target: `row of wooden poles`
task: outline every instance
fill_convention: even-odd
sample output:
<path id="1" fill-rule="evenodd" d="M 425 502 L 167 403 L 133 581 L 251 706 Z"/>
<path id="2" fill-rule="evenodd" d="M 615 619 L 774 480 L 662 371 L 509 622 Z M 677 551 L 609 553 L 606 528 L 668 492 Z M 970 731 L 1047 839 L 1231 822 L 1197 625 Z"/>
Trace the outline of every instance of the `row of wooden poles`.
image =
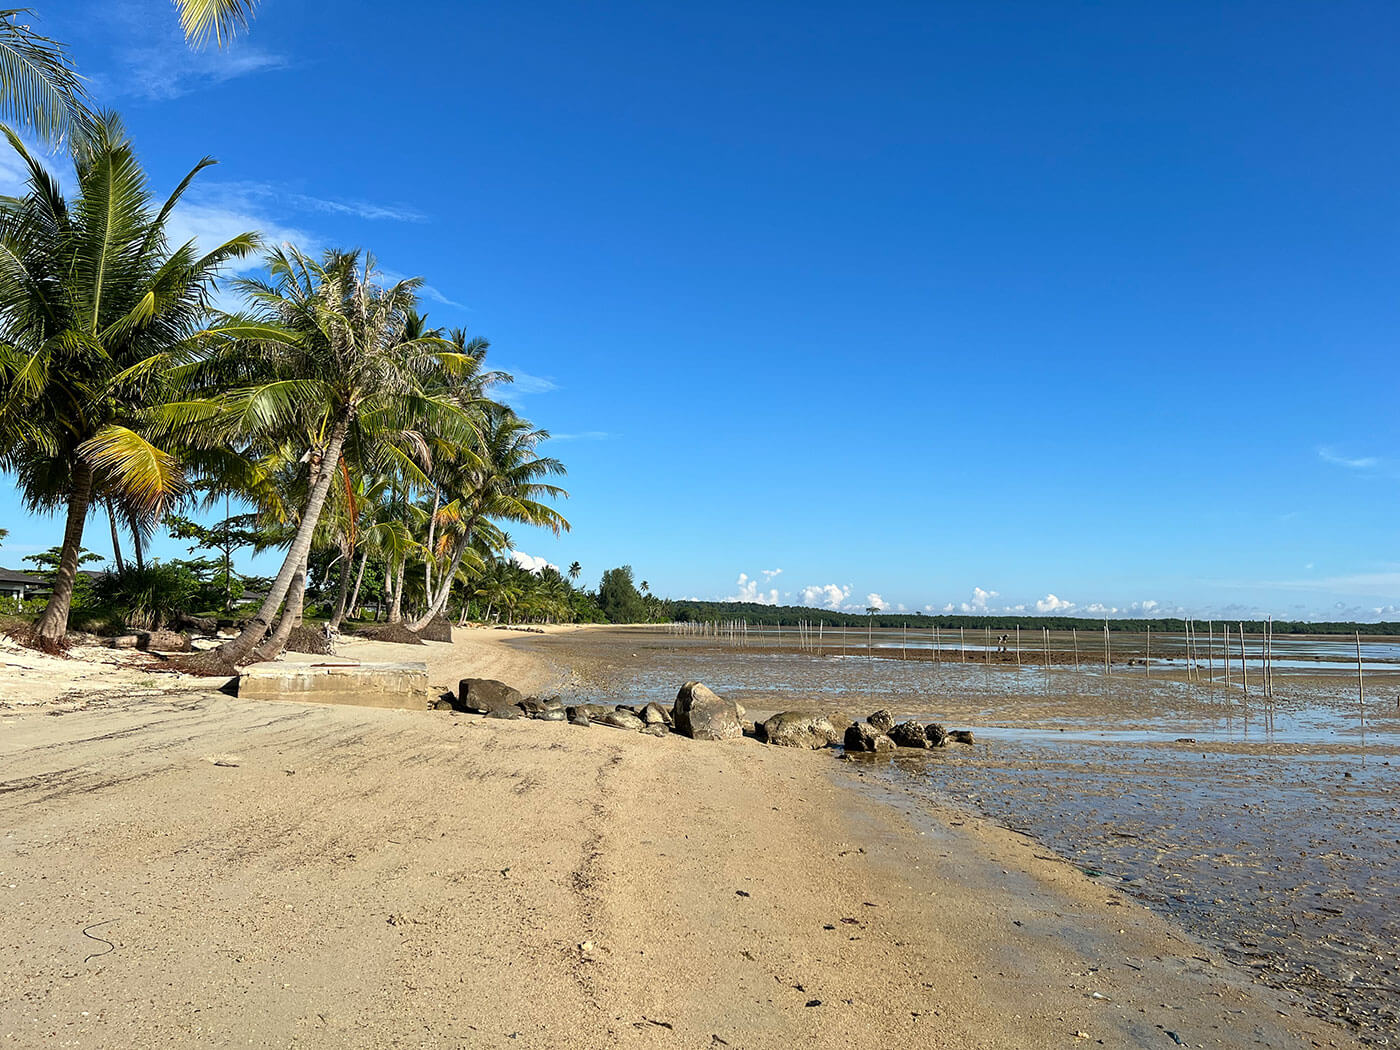
<path id="1" fill-rule="evenodd" d="M 1215 683 L 1215 661 L 1219 654 L 1226 688 L 1234 688 L 1231 646 L 1238 637 L 1238 682 L 1246 697 L 1250 687 L 1247 639 L 1242 622 L 1221 625 L 1218 650 L 1214 622 L 1208 620 L 1205 650 L 1206 682 Z M 666 624 L 669 633 L 720 639 L 741 647 L 749 646 L 749 626 L 747 619 Z M 1270 617 L 1259 639 L 1259 658 L 1262 695 L 1269 700 L 1274 697 L 1273 629 Z M 824 622 L 799 621 L 795 629 L 796 646 L 825 656 L 826 648 Z M 1189 619 L 1185 622 L 1186 669 L 1188 681 L 1201 682 L 1201 653 L 1196 621 Z M 1111 633 L 1106 622 L 1103 629 L 1103 667 L 1106 675 L 1113 675 L 1113 654 Z M 1357 659 L 1358 700 L 1365 702 L 1360 631 L 1355 636 Z M 937 625 L 929 628 L 935 662 L 940 662 L 943 653 L 941 631 Z M 1143 665 L 1145 676 L 1151 677 L 1151 626 L 1147 626 Z M 1042 626 L 1042 649 L 1047 673 L 1051 665 L 1050 629 Z M 968 662 L 966 627 L 958 628 L 959 662 Z M 1080 670 L 1082 665 L 1077 628 L 1071 628 L 1074 668 Z M 992 633 L 990 626 L 985 628 L 984 662 L 990 664 L 993 650 Z M 1014 649 L 1017 664 L 1021 665 L 1022 649 L 1021 627 L 1016 626 Z M 842 627 L 840 648 L 843 656 L 849 648 L 849 628 Z M 903 626 L 902 660 L 908 658 L 908 625 Z M 867 629 L 867 652 L 873 658 L 873 620 Z M 777 645 L 782 643 L 783 626 L 776 626 Z M 1011 639 L 1005 634 L 998 639 L 1005 647 Z"/>

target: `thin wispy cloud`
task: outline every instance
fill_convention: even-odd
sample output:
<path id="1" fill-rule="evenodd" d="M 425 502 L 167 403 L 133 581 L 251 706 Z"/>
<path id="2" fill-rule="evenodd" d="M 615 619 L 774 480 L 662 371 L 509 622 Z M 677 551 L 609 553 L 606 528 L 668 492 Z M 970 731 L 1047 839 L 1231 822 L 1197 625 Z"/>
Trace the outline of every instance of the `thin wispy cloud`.
<path id="1" fill-rule="evenodd" d="M 1380 466 L 1381 460 L 1376 456 L 1351 457 L 1340 454 L 1328 446 L 1318 447 L 1317 454 L 1324 462 L 1354 470 L 1367 470 Z"/>
<path id="2" fill-rule="evenodd" d="M 560 441 L 585 441 L 606 440 L 614 436 L 607 431 L 587 431 L 571 433 L 550 433 L 551 440 Z"/>

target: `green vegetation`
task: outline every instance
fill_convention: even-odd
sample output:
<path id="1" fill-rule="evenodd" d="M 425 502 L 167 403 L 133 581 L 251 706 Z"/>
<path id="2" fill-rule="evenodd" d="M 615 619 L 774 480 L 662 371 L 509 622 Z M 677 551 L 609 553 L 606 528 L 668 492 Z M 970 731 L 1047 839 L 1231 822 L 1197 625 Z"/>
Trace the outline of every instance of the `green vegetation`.
<path id="1" fill-rule="evenodd" d="M 9 127 L 0 126 L 27 173 L 27 193 L 0 199 L 0 471 L 13 475 L 27 510 L 64 514 L 63 543 L 43 558 L 51 592 L 33 633 L 36 645 L 60 648 L 74 609 L 109 611 L 134 627 L 157 625 L 182 612 L 234 612 L 248 582 L 233 566 L 236 551 L 282 550 L 282 564 L 235 637 L 208 660 L 214 667 L 274 656 L 307 610 L 321 613 L 336 627 L 372 603 L 376 614 L 415 630 L 445 612 L 558 620 L 599 619 L 595 600 L 555 570 L 529 574 L 509 560 L 508 522 L 567 531 L 568 521 L 550 504 L 568 494 L 554 483 L 565 467 L 540 451 L 548 436 L 492 396 L 511 377 L 485 369 L 486 341 L 431 327 L 418 309 L 419 279 L 387 283 L 367 254 L 332 250 L 315 259 L 289 246 L 268 252 L 260 276 L 227 281 L 228 264 L 259 250 L 258 234 L 245 232 L 208 252 L 167 242 L 170 212 L 210 159 L 201 160 L 166 198 L 157 201 L 117 116 L 93 116 L 63 48 L 33 33 L 11 12 L 0 12 L 0 110 L 49 141 L 69 143 L 77 182 L 72 199 Z M 187 0 L 179 8 L 191 40 L 224 39 L 252 15 L 249 0 Z M 116 566 L 95 584 L 82 573 L 86 521 L 101 508 L 109 518 Z M 191 543 L 191 559 L 147 562 L 144 547 L 160 527 Z M 219 281 L 243 303 L 234 314 L 213 307 Z M 190 515 L 220 502 L 224 519 L 208 524 Z M 122 531 L 134 541 L 134 565 L 123 558 Z"/>
<path id="2" fill-rule="evenodd" d="M 878 629 L 965 629 L 1014 631 L 1016 627 L 1060 631 L 1102 631 L 1106 622 L 1110 631 L 1127 632 L 1183 632 L 1186 624 L 1181 618 L 1115 619 L 1056 616 L 899 613 L 858 611 L 844 612 L 795 606 L 779 606 L 745 603 L 678 600 L 666 603 L 676 622 L 710 622 L 738 620 L 761 626 L 795 626 L 801 622 L 829 627 L 874 627 Z M 1400 623 L 1313 622 L 1273 620 L 1275 634 L 1339 634 L 1400 635 Z M 1244 631 L 1258 634 L 1266 626 L 1262 620 L 1244 620 Z"/>
<path id="3" fill-rule="evenodd" d="M 109 499 L 142 518 L 159 514 L 185 487 L 172 442 L 187 390 L 186 369 L 194 359 L 196 337 L 207 314 L 211 282 L 222 265 L 253 250 L 257 238 L 245 233 L 201 256 L 192 243 L 170 250 L 164 233 L 167 216 L 196 174 L 211 162 L 202 160 L 158 209 L 120 122 L 108 114 L 75 152 L 77 196 L 65 201 L 56 181 L 7 127 L 5 133 L 28 172 L 29 191 L 23 198 L 0 198 L 0 469 L 14 472 L 28 509 L 66 512 L 61 558 L 48 605 L 36 628 L 36 639 L 44 648 L 57 648 L 65 635 L 85 523 L 94 500 Z"/>

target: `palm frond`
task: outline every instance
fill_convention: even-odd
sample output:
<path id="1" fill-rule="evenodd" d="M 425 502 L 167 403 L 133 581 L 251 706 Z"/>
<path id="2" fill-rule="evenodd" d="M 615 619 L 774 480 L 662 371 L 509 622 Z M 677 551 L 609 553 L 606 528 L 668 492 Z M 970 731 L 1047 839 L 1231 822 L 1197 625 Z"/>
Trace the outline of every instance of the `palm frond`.
<path id="1" fill-rule="evenodd" d="M 191 47 L 200 48 L 206 46 L 212 36 L 218 46 L 222 47 L 241 31 L 248 27 L 257 4 L 257 0 L 176 0 L 182 28 Z"/>
<path id="2" fill-rule="evenodd" d="M 169 502 L 185 490 L 184 475 L 175 457 L 156 447 L 139 434 L 124 426 L 110 425 L 102 428 L 77 450 L 95 469 L 108 477 L 111 490 L 120 493 L 123 502 L 151 514 L 159 513 Z"/>
<path id="3" fill-rule="evenodd" d="M 30 13 L 22 9 L 0 10 L 0 110 L 29 127 L 46 143 L 58 145 L 84 138 L 91 129 L 93 118 L 86 105 L 87 96 L 82 82 L 62 45 L 38 33 L 17 19 Z"/>

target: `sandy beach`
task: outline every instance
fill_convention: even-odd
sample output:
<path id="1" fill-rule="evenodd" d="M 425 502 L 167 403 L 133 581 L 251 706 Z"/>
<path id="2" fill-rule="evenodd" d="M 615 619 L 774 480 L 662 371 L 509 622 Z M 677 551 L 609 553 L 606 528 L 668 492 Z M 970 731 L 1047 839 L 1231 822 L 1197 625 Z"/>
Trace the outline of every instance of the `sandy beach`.
<path id="1" fill-rule="evenodd" d="M 146 657 L 87 651 L 68 661 L 5 648 L 0 663 L 0 1046 L 507 1047 L 1020 1047 L 1041 1046 L 1352 1047 L 1352 1039 L 1112 888 L 1100 885 L 1035 841 L 961 811 L 855 788 L 865 770 L 826 753 L 769 748 L 750 740 L 708 744 L 557 723 L 495 721 L 448 713 L 241 700 L 196 679 L 144 672 Z M 565 660 L 587 646 L 587 630 L 559 629 L 547 635 L 460 630 L 457 642 L 420 648 L 350 641 L 341 652 L 358 660 L 423 659 L 437 687 L 467 675 L 500 678 L 532 691 L 604 686 L 617 653 Z"/>

